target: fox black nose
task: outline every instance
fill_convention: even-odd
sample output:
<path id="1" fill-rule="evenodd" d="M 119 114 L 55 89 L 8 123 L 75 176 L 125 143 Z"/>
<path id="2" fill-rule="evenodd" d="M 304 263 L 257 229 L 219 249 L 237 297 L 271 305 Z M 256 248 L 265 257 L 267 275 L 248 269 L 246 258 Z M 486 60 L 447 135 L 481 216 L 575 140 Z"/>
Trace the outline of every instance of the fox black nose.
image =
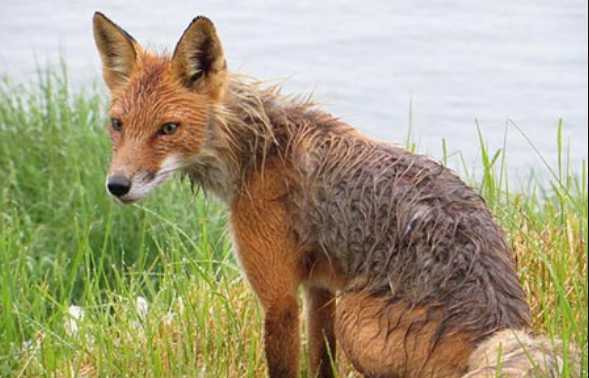
<path id="1" fill-rule="evenodd" d="M 117 197 L 123 196 L 129 192 L 131 187 L 131 181 L 127 177 L 123 176 L 116 175 L 108 178 L 107 187 L 108 191 L 113 195 Z"/>

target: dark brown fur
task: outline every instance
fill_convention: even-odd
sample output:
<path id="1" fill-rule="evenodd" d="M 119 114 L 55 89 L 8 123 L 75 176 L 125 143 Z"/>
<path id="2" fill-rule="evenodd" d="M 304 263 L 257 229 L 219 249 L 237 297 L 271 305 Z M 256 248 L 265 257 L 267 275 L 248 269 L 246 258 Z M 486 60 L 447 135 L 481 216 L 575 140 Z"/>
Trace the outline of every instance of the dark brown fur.
<path id="1" fill-rule="evenodd" d="M 427 305 L 433 309 L 442 310 L 443 316 L 438 335 L 457 327 L 471 331 L 480 339 L 498 329 L 526 327 L 529 317 L 527 304 L 515 273 L 511 254 L 500 231 L 480 196 L 447 169 L 427 158 L 388 144 L 369 140 L 333 117 L 302 104 L 284 105 L 278 96 L 263 100 L 264 112 L 273 128 L 274 142 L 264 151 L 246 150 L 257 143 L 243 146 L 241 172 L 258 168 L 253 159 L 263 155 L 266 160 L 279 159 L 294 167 L 281 176 L 288 191 L 280 198 L 291 215 L 287 226 L 303 249 L 322 254 L 337 262 L 350 282 L 346 291 L 362 290 L 388 298 L 390 302 L 405 301 L 414 306 Z M 238 140 L 256 139 L 254 135 L 239 135 Z"/>
<path id="2" fill-rule="evenodd" d="M 260 260 L 290 261 L 294 255 L 296 270 L 303 264 L 303 272 L 292 279 L 294 286 L 276 296 L 290 296 L 300 283 L 313 290 L 341 293 L 335 330 L 353 362 L 356 349 L 347 346 L 356 345 L 363 332 L 381 326 L 383 317 L 402 318 L 403 322 L 388 321 L 380 343 L 367 342 L 362 351 L 381 356 L 370 368 L 356 358 L 356 366 L 370 376 L 373 369 L 383 376 L 433 376 L 434 372 L 453 371 L 456 376 L 466 372 L 467 358 L 477 344 L 498 330 L 510 328 L 521 329 L 528 325 L 529 311 L 515 273 L 512 258 L 503 236 L 481 198 L 450 171 L 425 157 L 411 154 L 401 148 L 367 139 L 340 121 L 306 103 L 289 102 L 273 91 L 265 91 L 241 80 L 230 83 L 228 90 L 227 112 L 234 117 L 231 137 L 237 141 L 228 164 L 233 167 L 235 190 L 229 202 L 252 198 L 260 202 L 259 207 L 248 211 L 233 209 L 232 213 L 258 214 L 259 221 L 248 219 L 245 223 L 268 229 L 267 219 L 280 211 L 286 214 L 277 228 L 293 246 L 289 248 L 281 247 L 280 257 L 272 258 L 265 252 L 273 247 L 242 247 L 239 242 L 240 235 L 246 234 L 264 239 L 264 230 L 240 229 L 239 222 L 233 221 L 239 253 L 248 277 L 263 303 L 269 287 L 283 286 L 270 283 L 271 272 L 282 270 L 268 267 Z M 317 349 L 317 340 L 326 334 L 331 338 L 334 317 L 324 312 L 317 317 L 326 319 L 315 323 L 310 318 L 311 329 L 322 329 L 311 340 L 311 347 Z M 361 320 L 355 328 L 346 315 L 359 310 L 364 306 L 381 309 L 373 324 Z M 196 183 L 215 193 L 214 185 L 207 187 L 207 171 L 212 166 L 192 168 Z M 268 197 L 272 190 L 264 188 L 262 196 L 251 184 L 252 177 L 280 190 Z M 403 358 L 405 351 L 402 337 L 415 337 L 411 358 Z M 316 365 L 324 366 L 329 362 L 324 348 L 312 354 Z M 316 261 L 335 268 L 319 277 L 314 273 Z M 361 306 L 347 298 L 365 294 L 365 303 Z M 248 96 L 254 96 L 256 103 L 243 105 Z M 258 275 L 264 277 L 264 284 L 256 284 Z M 259 250 L 262 256 L 254 258 L 253 250 Z"/>

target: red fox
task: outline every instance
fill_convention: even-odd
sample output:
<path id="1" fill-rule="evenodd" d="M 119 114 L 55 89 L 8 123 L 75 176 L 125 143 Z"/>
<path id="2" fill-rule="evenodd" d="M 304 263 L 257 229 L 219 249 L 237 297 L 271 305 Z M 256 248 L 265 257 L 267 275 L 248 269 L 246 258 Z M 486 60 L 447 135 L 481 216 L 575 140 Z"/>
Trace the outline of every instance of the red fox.
<path id="1" fill-rule="evenodd" d="M 277 87 L 269 87 L 248 78 L 229 72 L 220 39 L 211 20 L 197 16 L 184 32 L 170 57 L 146 51 L 123 29 L 97 11 L 93 20 L 94 37 L 103 65 L 104 80 L 111 93 L 110 122 L 113 156 L 106 184 L 108 192 L 123 204 L 140 200 L 175 171 L 183 172 L 194 183 L 217 197 L 228 206 L 237 257 L 264 310 L 264 343 L 269 377 L 297 377 L 300 351 L 298 288 L 302 287 L 306 303 L 310 375 L 317 377 L 333 377 L 336 341 L 356 369 L 366 377 L 491 377 L 501 365 L 505 376 L 536 376 L 537 370 L 556 377 L 562 361 L 551 353 L 558 348 L 528 334 L 530 314 L 508 245 L 481 197 L 450 170 L 432 160 L 387 143 L 372 140 L 310 102 L 282 96 Z"/>

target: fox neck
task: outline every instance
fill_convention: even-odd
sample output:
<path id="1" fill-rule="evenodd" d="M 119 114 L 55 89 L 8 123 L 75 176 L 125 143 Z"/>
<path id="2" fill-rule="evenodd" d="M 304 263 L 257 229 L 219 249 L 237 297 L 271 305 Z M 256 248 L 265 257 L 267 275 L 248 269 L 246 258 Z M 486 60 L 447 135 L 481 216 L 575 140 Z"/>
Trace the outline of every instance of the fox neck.
<path id="1" fill-rule="evenodd" d="M 278 147 L 283 143 L 278 143 L 275 130 L 277 126 L 273 120 L 272 114 L 282 113 L 279 103 L 279 94 L 275 88 L 261 88 L 258 83 L 232 75 L 230 79 L 226 94 L 222 103 L 212 106 L 210 113 L 210 120 L 207 130 L 206 139 L 199 153 L 185 170 L 192 183 L 198 185 L 206 192 L 210 192 L 227 204 L 231 203 L 233 199 L 243 190 L 245 181 L 252 170 L 262 170 L 269 154 L 278 152 Z"/>

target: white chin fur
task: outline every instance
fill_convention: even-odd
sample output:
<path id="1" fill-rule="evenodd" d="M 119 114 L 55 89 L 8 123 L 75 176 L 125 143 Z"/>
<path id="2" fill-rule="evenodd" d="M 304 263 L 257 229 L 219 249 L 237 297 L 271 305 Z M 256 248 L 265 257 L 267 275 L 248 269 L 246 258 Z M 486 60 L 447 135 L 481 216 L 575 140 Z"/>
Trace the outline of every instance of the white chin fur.
<path id="1" fill-rule="evenodd" d="M 121 203 L 128 204 L 135 202 L 144 198 L 151 192 L 151 190 L 163 183 L 176 171 L 182 167 L 182 161 L 177 156 L 173 155 L 166 158 L 162 163 L 158 172 L 152 177 L 146 172 L 142 171 L 135 174 L 132 179 L 131 189 L 127 194 L 116 199 Z"/>

